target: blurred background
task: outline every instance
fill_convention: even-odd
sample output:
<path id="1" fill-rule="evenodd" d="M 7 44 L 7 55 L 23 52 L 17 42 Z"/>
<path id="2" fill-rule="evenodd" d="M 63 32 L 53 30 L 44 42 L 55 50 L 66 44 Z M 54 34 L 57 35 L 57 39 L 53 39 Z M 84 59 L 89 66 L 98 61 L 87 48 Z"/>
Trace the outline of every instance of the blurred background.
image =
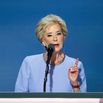
<path id="1" fill-rule="evenodd" d="M 16 80 L 21 64 L 23 60 L 26 56 L 31 55 L 38 54 L 44 52 L 44 49 L 36 38 L 34 30 L 37 23 L 40 19 L 48 14 L 55 14 L 60 16 L 66 21 L 68 28 L 68 32 L 69 30 L 68 36 L 65 41 L 65 45 L 63 49 L 63 50 L 67 55 L 71 57 L 78 58 L 82 61 L 84 65 L 88 88 L 88 92 L 103 92 L 103 60 L 103 54 L 102 56 L 103 50 L 103 0 L 0 0 L 0 92 L 13 92 L 14 90 Z"/>

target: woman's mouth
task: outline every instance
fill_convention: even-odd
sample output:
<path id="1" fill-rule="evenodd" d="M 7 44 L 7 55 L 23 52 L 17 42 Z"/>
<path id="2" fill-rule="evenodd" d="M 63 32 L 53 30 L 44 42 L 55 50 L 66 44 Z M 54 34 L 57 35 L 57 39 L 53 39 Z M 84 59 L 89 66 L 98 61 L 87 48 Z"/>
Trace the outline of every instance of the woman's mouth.
<path id="1" fill-rule="evenodd" d="M 60 45 L 58 44 L 54 44 L 55 47 L 58 47 Z"/>
<path id="2" fill-rule="evenodd" d="M 60 45 L 58 44 L 54 44 L 55 51 L 56 50 L 58 49 Z"/>

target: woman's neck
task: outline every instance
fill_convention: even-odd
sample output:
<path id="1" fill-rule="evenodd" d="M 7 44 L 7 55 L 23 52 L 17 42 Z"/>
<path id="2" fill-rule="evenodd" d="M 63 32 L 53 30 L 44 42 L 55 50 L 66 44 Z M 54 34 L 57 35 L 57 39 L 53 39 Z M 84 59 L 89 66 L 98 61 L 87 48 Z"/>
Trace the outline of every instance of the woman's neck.
<path id="1" fill-rule="evenodd" d="M 65 57 L 64 52 L 63 54 L 60 50 L 60 52 L 53 52 L 50 62 L 50 64 L 57 65 L 63 62 Z M 44 56 L 44 60 L 47 61 L 47 53 L 45 53 Z"/>

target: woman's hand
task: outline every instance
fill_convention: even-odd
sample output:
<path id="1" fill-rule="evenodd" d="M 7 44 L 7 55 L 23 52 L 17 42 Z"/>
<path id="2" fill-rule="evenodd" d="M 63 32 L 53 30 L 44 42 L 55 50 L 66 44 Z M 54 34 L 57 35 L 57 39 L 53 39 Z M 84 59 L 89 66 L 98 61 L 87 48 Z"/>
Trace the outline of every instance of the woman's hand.
<path id="1" fill-rule="evenodd" d="M 68 74 L 69 80 L 74 83 L 75 82 L 77 81 L 78 77 L 78 72 L 79 74 L 78 68 L 78 64 L 79 60 L 77 58 L 76 61 L 73 67 L 70 68 Z"/>
<path id="2" fill-rule="evenodd" d="M 70 68 L 68 72 L 68 77 L 75 92 L 79 92 L 80 88 L 79 89 L 78 76 L 79 72 L 78 67 L 79 59 L 76 59 L 76 61 L 73 67 Z"/>

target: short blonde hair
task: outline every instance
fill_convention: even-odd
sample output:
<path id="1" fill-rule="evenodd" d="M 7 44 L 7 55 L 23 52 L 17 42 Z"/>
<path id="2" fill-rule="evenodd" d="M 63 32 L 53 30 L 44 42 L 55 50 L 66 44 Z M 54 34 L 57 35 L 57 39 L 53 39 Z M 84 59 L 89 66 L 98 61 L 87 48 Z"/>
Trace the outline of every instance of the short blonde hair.
<path id="1" fill-rule="evenodd" d="M 65 21 L 60 17 L 56 15 L 52 14 L 50 14 L 46 16 L 41 19 L 37 25 L 35 31 L 36 31 L 36 35 L 40 42 L 42 39 L 42 38 L 45 33 L 45 28 L 50 25 L 53 24 L 59 24 L 61 28 L 61 30 L 64 36 L 66 36 L 68 31 L 67 28 Z"/>

